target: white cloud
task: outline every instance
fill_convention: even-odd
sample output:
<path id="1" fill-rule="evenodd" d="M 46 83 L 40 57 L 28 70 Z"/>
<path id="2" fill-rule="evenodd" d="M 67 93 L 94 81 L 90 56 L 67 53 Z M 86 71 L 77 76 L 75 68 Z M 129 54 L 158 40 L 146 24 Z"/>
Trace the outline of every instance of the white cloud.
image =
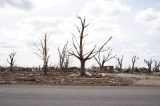
<path id="1" fill-rule="evenodd" d="M 51 32 L 55 33 L 62 32 L 59 25 L 63 22 L 61 17 L 45 17 L 35 16 L 37 17 L 33 17 L 25 18 L 23 19 L 18 22 L 19 27 L 25 28 L 25 30 L 28 29 L 28 30 L 32 30 L 36 32 L 43 33 L 41 32 L 46 32 L 50 33 Z"/>
<path id="2" fill-rule="evenodd" d="M 130 7 L 119 2 L 121 1 L 118 0 L 96 0 L 88 2 L 86 5 L 85 4 L 80 13 L 81 16 L 87 16 L 87 17 L 92 19 L 91 23 L 93 20 L 97 21 L 98 19 L 98 22 L 101 18 L 104 22 L 105 19 L 105 21 L 108 20 L 112 20 L 119 17 L 121 14 L 122 16 L 122 13 L 128 12 L 130 9 Z"/>
<path id="3" fill-rule="evenodd" d="M 81 16 L 86 16 L 87 20 L 91 25 L 90 24 L 88 32 L 91 36 L 92 34 L 92 40 L 94 41 L 99 40 L 104 41 L 104 37 L 106 40 L 109 36 L 113 36 L 116 41 L 114 42 L 121 41 L 126 41 L 128 39 L 127 36 L 121 27 L 121 25 L 119 23 L 119 18 L 130 11 L 131 7 L 122 3 L 118 0 L 92 0 L 94 1 L 90 1 L 84 5 L 84 6 L 81 10 L 79 14 Z M 94 39 L 93 37 L 94 35 Z"/>
<path id="4" fill-rule="evenodd" d="M 135 45 L 137 49 L 138 48 L 147 48 L 148 47 L 148 43 L 139 43 Z"/>
<path id="5" fill-rule="evenodd" d="M 157 11 L 152 8 L 148 8 L 148 9 L 140 11 L 136 16 L 135 18 L 135 22 L 139 23 L 145 26 L 145 29 L 146 27 L 148 31 L 146 31 L 150 34 L 154 34 L 158 33 L 159 35 L 160 31 L 160 11 Z"/>

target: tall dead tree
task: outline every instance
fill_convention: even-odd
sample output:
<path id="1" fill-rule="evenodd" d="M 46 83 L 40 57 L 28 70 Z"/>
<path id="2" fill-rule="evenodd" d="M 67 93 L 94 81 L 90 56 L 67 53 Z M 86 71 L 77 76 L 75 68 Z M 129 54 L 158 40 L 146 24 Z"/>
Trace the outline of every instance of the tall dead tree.
<path id="1" fill-rule="evenodd" d="M 117 58 L 119 69 L 119 71 L 123 72 L 122 69 L 123 71 L 122 67 L 123 63 L 123 54 L 121 58 Z"/>
<path id="2" fill-rule="evenodd" d="M 16 52 L 13 51 L 13 52 L 8 55 L 10 57 L 7 59 L 7 63 L 8 62 L 10 66 L 9 67 L 10 71 L 13 71 L 15 62 L 15 58 Z"/>
<path id="3" fill-rule="evenodd" d="M 68 41 L 64 46 L 62 50 L 62 52 L 58 46 L 59 58 L 59 66 L 61 70 L 63 69 L 67 69 L 69 65 L 70 60 L 69 53 L 67 48 L 68 44 Z"/>
<path id="4" fill-rule="evenodd" d="M 35 54 L 40 57 L 43 61 L 43 69 L 44 75 L 47 75 L 48 68 L 48 64 L 50 56 L 51 55 L 48 55 L 49 48 L 48 47 L 48 37 L 46 32 L 44 35 L 45 36 L 42 36 L 39 40 L 39 42 L 34 42 L 34 46 L 36 47 L 36 51 Z"/>
<path id="5" fill-rule="evenodd" d="M 66 57 L 64 65 L 66 70 L 67 69 L 68 69 L 71 61 L 70 60 L 70 56 L 69 53 Z"/>
<path id="6" fill-rule="evenodd" d="M 132 71 L 133 73 L 135 66 L 135 62 L 139 59 L 136 55 L 132 57 Z"/>
<path id="7" fill-rule="evenodd" d="M 99 50 L 98 54 L 99 55 L 94 57 L 94 58 L 98 64 L 100 68 L 100 70 L 103 70 L 104 64 L 110 60 L 116 57 L 116 55 L 113 56 L 112 53 L 112 49 L 110 49 L 110 46 L 106 51 L 110 50 L 109 51 L 107 54 L 108 55 L 103 55 L 103 57 L 101 57 L 101 52 Z"/>
<path id="8" fill-rule="evenodd" d="M 86 43 L 85 44 L 84 37 L 88 36 L 87 35 L 86 33 L 85 35 L 85 30 L 88 26 L 90 24 L 86 24 L 86 19 L 84 18 L 83 20 L 82 18 L 78 16 L 78 18 L 80 22 L 81 26 L 80 27 L 76 26 L 77 30 L 79 35 L 78 34 L 79 38 L 79 42 L 77 39 L 73 34 L 72 40 L 73 44 L 73 46 L 75 51 L 71 51 L 70 54 L 74 56 L 78 59 L 79 59 L 80 63 L 81 67 L 80 65 L 81 71 L 81 76 L 85 76 L 85 65 L 86 61 L 92 59 L 99 51 L 103 51 L 102 50 L 107 43 L 111 38 L 111 36 L 108 41 L 101 46 L 97 51 L 97 49 L 96 44 L 89 52 L 85 53 L 84 52 L 84 47 Z"/>
<path id="9" fill-rule="evenodd" d="M 148 71 L 150 74 L 152 70 L 152 66 L 153 60 L 152 59 L 148 60 L 144 59 L 144 63 L 146 63 L 148 67 Z"/>
<path id="10" fill-rule="evenodd" d="M 159 72 L 160 66 L 160 60 L 159 62 L 156 60 L 154 60 L 155 64 L 154 69 L 155 72 Z"/>

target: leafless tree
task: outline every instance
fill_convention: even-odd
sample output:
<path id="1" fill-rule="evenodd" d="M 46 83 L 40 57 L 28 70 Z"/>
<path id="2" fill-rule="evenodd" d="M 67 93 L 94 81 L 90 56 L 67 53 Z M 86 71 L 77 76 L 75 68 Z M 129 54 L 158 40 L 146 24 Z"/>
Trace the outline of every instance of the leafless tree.
<path id="1" fill-rule="evenodd" d="M 47 75 L 48 69 L 48 64 L 50 56 L 51 55 L 48 55 L 49 48 L 48 47 L 48 37 L 46 32 L 44 35 L 45 36 L 42 36 L 39 40 L 39 42 L 34 42 L 34 46 L 36 47 L 36 51 L 35 54 L 40 57 L 43 61 L 43 69 L 44 75 Z"/>
<path id="2" fill-rule="evenodd" d="M 14 67 L 15 59 L 16 52 L 13 51 L 13 52 L 8 55 L 9 57 L 7 60 L 8 64 L 9 62 L 10 67 L 10 71 L 13 71 Z"/>
<path id="3" fill-rule="evenodd" d="M 101 57 L 101 52 L 99 50 L 97 58 L 96 55 L 94 58 L 98 64 L 100 68 L 100 70 L 102 70 L 104 66 L 105 63 L 110 60 L 116 57 L 116 55 L 112 55 L 112 49 L 110 49 L 110 47 L 106 50 L 110 52 L 107 53 L 107 55 L 103 55 L 103 57 Z"/>
<path id="4" fill-rule="evenodd" d="M 67 50 L 68 43 L 68 41 L 64 46 L 62 50 L 62 52 L 58 46 L 59 58 L 59 66 L 61 70 L 63 69 L 67 69 L 69 65 L 70 60 L 69 53 L 68 48 Z"/>
<path id="5" fill-rule="evenodd" d="M 111 38 L 111 36 L 106 43 L 104 43 L 97 51 L 97 46 L 95 45 L 89 52 L 85 53 L 84 52 L 84 47 L 86 43 L 85 44 L 84 37 L 88 36 L 87 35 L 86 33 L 85 35 L 85 30 L 88 26 L 90 24 L 86 24 L 86 19 L 84 18 L 83 20 L 82 18 L 78 16 L 78 18 L 80 21 L 81 25 L 80 27 L 76 26 L 79 36 L 79 40 L 78 42 L 77 38 L 73 35 L 72 39 L 73 45 L 75 51 L 72 51 L 69 53 L 79 59 L 81 66 L 80 65 L 81 69 L 81 76 L 85 76 L 85 65 L 86 61 L 91 59 L 96 55 L 97 55 L 98 52 L 101 51 Z"/>
<path id="6" fill-rule="evenodd" d="M 148 60 L 144 59 L 144 63 L 146 63 L 148 67 L 148 72 L 150 73 L 152 69 L 152 65 L 153 61 L 152 59 Z"/>
<path id="7" fill-rule="evenodd" d="M 155 64 L 154 69 L 155 72 L 158 72 L 160 68 L 160 60 L 159 62 L 156 60 L 154 60 Z"/>
<path id="8" fill-rule="evenodd" d="M 70 61 L 71 63 L 70 59 L 70 55 L 68 55 L 70 54 L 66 55 L 66 58 L 64 63 L 65 69 L 68 69 L 69 67 Z"/>
<path id="9" fill-rule="evenodd" d="M 119 72 L 120 71 L 124 72 L 122 71 L 123 59 L 123 54 L 121 58 L 117 58 L 119 68 Z"/>
<path id="10" fill-rule="evenodd" d="M 135 66 L 135 62 L 139 59 L 136 55 L 132 57 L 132 71 L 133 73 Z"/>

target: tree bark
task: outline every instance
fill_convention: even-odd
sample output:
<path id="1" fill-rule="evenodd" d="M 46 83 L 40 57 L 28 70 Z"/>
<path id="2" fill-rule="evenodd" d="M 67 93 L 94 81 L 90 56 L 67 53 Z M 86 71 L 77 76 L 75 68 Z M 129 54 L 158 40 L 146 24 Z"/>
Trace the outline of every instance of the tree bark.
<path id="1" fill-rule="evenodd" d="M 81 76 L 85 76 L 85 61 L 81 61 Z"/>
<path id="2" fill-rule="evenodd" d="M 48 63 L 50 55 L 49 57 L 48 53 L 49 47 L 48 49 L 47 44 L 48 40 L 47 33 L 45 33 L 44 37 L 40 38 L 40 43 L 34 43 L 35 48 L 36 46 L 37 52 L 35 54 L 40 57 L 43 61 L 43 71 L 44 75 L 47 75 L 48 69 Z"/>
<path id="3" fill-rule="evenodd" d="M 43 67 L 44 75 L 47 75 L 47 65 L 44 65 Z"/>
<path id="4" fill-rule="evenodd" d="M 132 72 L 130 73 L 134 73 L 134 65 L 135 63 L 133 61 L 132 66 Z"/>

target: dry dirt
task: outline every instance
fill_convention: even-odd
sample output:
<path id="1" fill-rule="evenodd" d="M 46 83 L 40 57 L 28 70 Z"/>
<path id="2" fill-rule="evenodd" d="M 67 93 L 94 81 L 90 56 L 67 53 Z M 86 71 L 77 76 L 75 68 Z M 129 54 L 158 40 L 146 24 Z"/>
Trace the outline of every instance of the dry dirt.
<path id="1" fill-rule="evenodd" d="M 138 86 L 160 86 L 160 76 L 150 75 L 140 74 L 142 75 L 134 74 L 117 74 L 116 76 L 122 77 L 125 78 L 129 78 L 133 80 L 134 81 L 133 85 Z"/>
<path id="2" fill-rule="evenodd" d="M 58 85 L 63 85 L 67 86 L 71 85 L 76 86 L 123 86 L 132 85 L 133 81 L 130 79 L 125 78 L 121 77 L 107 76 L 103 77 L 97 76 L 87 77 L 81 77 L 79 76 L 77 71 L 73 72 L 74 71 L 67 71 L 62 73 L 59 71 L 50 71 L 47 76 L 44 76 L 42 72 L 26 72 L 15 71 L 11 72 L 0 72 L 0 84 L 37 84 Z"/>
<path id="3" fill-rule="evenodd" d="M 58 85 L 71 86 L 69 85 L 76 86 L 160 86 L 160 77 L 158 76 L 143 75 L 133 74 L 125 74 L 121 73 L 115 74 L 116 73 L 111 74 L 107 73 L 103 73 L 102 76 L 96 75 L 89 77 L 80 77 L 77 71 L 66 71 L 62 73 L 60 72 L 62 71 L 52 71 L 48 72 L 48 75 L 46 76 L 43 75 L 43 72 L 35 72 L 17 71 L 8 72 L 2 71 L 0 73 L 0 84 L 20 84 L 45 85 Z"/>
<path id="4" fill-rule="evenodd" d="M 160 80 L 152 80 L 148 79 L 150 80 L 145 79 L 147 80 L 143 79 L 138 81 L 133 85 L 142 86 L 159 86 L 160 88 Z"/>

